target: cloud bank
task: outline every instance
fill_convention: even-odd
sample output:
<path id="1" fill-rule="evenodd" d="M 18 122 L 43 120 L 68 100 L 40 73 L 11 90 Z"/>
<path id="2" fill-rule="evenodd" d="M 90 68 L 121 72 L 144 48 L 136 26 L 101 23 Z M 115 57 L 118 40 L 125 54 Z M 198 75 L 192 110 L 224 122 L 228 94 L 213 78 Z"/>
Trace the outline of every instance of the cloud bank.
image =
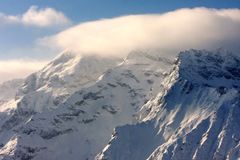
<path id="1" fill-rule="evenodd" d="M 62 26 L 66 26 L 70 24 L 71 24 L 71 22 L 63 13 L 52 8 L 45 8 L 41 9 L 36 6 L 31 6 L 26 12 L 21 15 L 7 15 L 3 13 L 0 13 L 0 24 L 19 24 L 27 26 L 44 27 Z"/>
<path id="2" fill-rule="evenodd" d="M 5 60 L 7 61 L 0 60 L 0 84 L 5 81 L 9 80 L 14 79 L 24 78 L 30 74 L 37 71 L 43 67 L 43 66 L 47 64 L 47 61 L 43 61 L 27 60 Z"/>
<path id="3" fill-rule="evenodd" d="M 67 49 L 72 51 L 77 54 L 97 54 L 105 56 L 125 56 L 133 50 L 142 49 L 158 50 L 162 54 L 173 56 L 176 56 L 180 51 L 191 48 L 200 49 L 214 49 L 222 47 L 231 50 L 240 52 L 240 9 L 215 9 L 201 8 L 187 9 L 188 8 L 162 14 L 132 15 L 109 19 L 105 19 L 89 22 L 79 24 L 55 35 L 42 38 L 37 41 L 38 45 L 60 51 Z M 0 83 L 6 80 L 17 78 L 22 78 L 33 72 L 38 70 L 44 66 L 47 62 L 37 62 L 26 60 L 13 60 L 9 61 L 0 61 Z M 0 16 L 0 23 L 3 18 L 5 22 L 8 21 L 12 23 L 19 20 L 26 25 L 37 25 L 40 27 L 61 23 L 60 21 L 48 20 L 44 19 L 53 13 L 58 12 L 49 8 L 50 9 L 38 9 L 35 7 L 31 7 L 26 13 L 21 16 Z M 53 19 L 58 19 L 56 15 Z M 38 25 L 38 21 L 43 23 Z M 68 21 L 65 19 L 64 23 Z"/>
<path id="4" fill-rule="evenodd" d="M 60 50 L 69 49 L 76 53 L 85 54 L 116 55 L 124 56 L 129 52 L 136 49 L 155 49 L 164 54 L 171 54 L 176 55 L 179 51 L 191 48 L 200 49 L 214 49 L 222 47 L 228 49 L 239 51 L 240 47 L 240 9 L 219 9 L 198 8 L 190 9 L 186 8 L 163 14 L 135 15 L 126 16 L 109 19 L 104 19 L 80 24 L 70 28 L 56 35 L 45 37 L 39 40 L 38 43 L 42 45 Z"/>

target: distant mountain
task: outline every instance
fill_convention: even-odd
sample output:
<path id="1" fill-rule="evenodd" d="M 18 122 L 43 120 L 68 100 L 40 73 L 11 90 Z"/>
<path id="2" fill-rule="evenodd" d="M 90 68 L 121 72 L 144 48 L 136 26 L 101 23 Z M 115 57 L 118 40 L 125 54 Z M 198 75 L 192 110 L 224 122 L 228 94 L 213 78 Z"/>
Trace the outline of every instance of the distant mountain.
<path id="1" fill-rule="evenodd" d="M 220 50 L 212 53 L 207 51 L 189 50 L 180 54 L 172 71 L 165 78 L 162 83 L 164 91 L 159 93 L 156 98 L 151 100 L 143 106 L 139 114 L 138 124 L 128 125 L 117 127 L 111 140 L 101 153 L 97 157 L 98 159 L 131 160 L 139 160 L 143 159 L 156 160 L 166 160 L 170 159 L 183 160 L 188 160 L 192 159 L 199 160 L 210 160 L 214 159 L 219 160 L 231 159 L 232 160 L 240 158 L 240 60 L 239 56 Z"/>

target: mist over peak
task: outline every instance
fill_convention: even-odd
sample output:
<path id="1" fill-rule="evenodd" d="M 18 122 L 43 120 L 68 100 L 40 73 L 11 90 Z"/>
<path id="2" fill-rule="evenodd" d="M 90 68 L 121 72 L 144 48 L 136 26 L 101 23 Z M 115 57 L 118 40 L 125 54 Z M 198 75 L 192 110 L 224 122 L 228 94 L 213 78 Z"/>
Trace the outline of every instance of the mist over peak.
<path id="1" fill-rule="evenodd" d="M 239 51 L 240 31 L 240 9 L 214 9 L 201 7 L 199 8 L 185 8 L 161 14 L 130 15 L 108 19 L 102 19 L 95 21 L 81 23 L 55 35 L 42 38 L 38 40 L 38 44 L 59 50 L 62 50 L 67 48 L 78 54 L 96 54 L 106 56 L 118 56 L 123 57 L 133 50 L 140 49 L 145 49 L 158 50 L 163 54 L 170 56 L 175 57 L 178 52 L 191 48 L 200 49 L 209 49 L 209 50 L 221 47 L 235 51 Z"/>

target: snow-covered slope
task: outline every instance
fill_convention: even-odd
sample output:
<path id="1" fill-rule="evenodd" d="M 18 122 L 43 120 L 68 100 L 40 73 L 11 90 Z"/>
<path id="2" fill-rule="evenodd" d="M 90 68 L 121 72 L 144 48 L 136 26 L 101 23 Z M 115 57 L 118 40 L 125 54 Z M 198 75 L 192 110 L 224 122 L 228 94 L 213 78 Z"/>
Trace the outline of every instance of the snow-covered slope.
<path id="1" fill-rule="evenodd" d="M 7 101 L 1 104 L 0 109 L 0 145 L 8 142 L 9 138 L 15 135 L 14 129 L 19 126 L 23 125 L 35 114 L 43 112 L 47 112 L 56 108 L 66 100 L 72 94 L 76 91 L 82 88 L 90 86 L 95 83 L 102 74 L 107 70 L 115 66 L 122 61 L 117 58 L 112 58 L 110 57 L 106 58 L 98 56 L 87 56 L 81 57 L 77 55 L 72 54 L 68 52 L 65 52 L 61 54 L 41 70 L 27 77 L 21 85 L 21 87 L 18 87 L 17 92 L 11 92 L 12 96 L 14 95 L 14 98 Z M 4 95 L 11 95 L 7 93 L 9 92 L 4 92 Z"/>
<path id="2" fill-rule="evenodd" d="M 68 52 L 63 52 L 51 62 L 41 70 L 37 72 L 32 74 L 26 78 L 21 86 L 15 91 L 15 99 L 3 104 L 0 108 L 5 108 L 11 110 L 11 114 L 9 114 L 8 118 L 4 118 L 4 119 L 0 116 L 2 120 L 2 124 L 8 128 L 14 126 L 30 117 L 32 114 L 39 113 L 45 110 L 48 111 L 56 108 L 68 98 L 73 93 L 81 88 L 87 87 L 95 83 L 100 75 L 101 75 L 107 70 L 115 66 L 120 63 L 120 59 L 111 57 L 105 58 L 97 56 L 86 56 L 82 57 Z M 12 119 L 18 119 L 18 123 L 14 124 Z M 8 92 L 4 92 L 5 96 Z M 12 96 L 14 92 L 11 92 Z"/>
<path id="3" fill-rule="evenodd" d="M 0 104 L 4 102 L 8 101 L 15 98 L 15 95 L 17 91 L 20 87 L 22 85 L 23 81 L 22 79 L 17 79 L 9 81 L 8 81 L 1 84 L 0 85 Z"/>
<path id="4" fill-rule="evenodd" d="M 219 51 L 212 53 L 206 51 L 190 50 L 180 54 L 173 70 L 163 81 L 164 91 L 144 105 L 139 113 L 138 118 L 141 123 L 117 127 L 113 136 L 109 143 L 98 156 L 97 159 L 132 160 L 150 159 L 153 160 L 171 159 L 182 160 L 199 159 L 210 160 L 214 159 L 219 160 L 232 159 L 236 159 L 240 158 L 240 121 L 239 117 L 240 111 L 240 57 L 223 51 Z"/>
<path id="5" fill-rule="evenodd" d="M 28 112 L 28 119 L 12 128 L 7 127 L 2 134 L 1 142 L 3 143 L 0 152 L 0 157 L 7 159 L 19 159 L 23 158 L 34 159 L 70 159 L 74 160 L 81 159 L 93 159 L 101 150 L 111 137 L 114 128 L 121 125 L 130 124 L 135 124 L 137 119 L 136 113 L 141 109 L 140 107 L 157 94 L 162 88 L 160 83 L 165 75 L 171 68 L 171 61 L 161 58 L 157 56 L 153 56 L 145 52 L 136 51 L 129 54 L 129 56 L 117 65 L 113 66 L 98 78 L 97 82 L 93 83 L 82 88 L 81 85 L 76 88 L 77 91 L 73 93 L 62 103 L 55 110 L 42 110 L 38 113 L 32 114 Z M 27 80 L 28 87 L 24 87 L 19 95 L 23 93 L 30 96 L 35 94 L 35 90 L 41 91 L 42 87 L 38 87 L 44 79 L 40 81 L 33 77 L 31 80 Z M 79 76 L 91 76 L 94 72 L 89 71 L 79 74 Z M 94 63 L 92 67 L 91 62 L 86 61 L 86 66 L 93 68 L 100 66 Z M 43 88 L 50 88 L 56 86 L 59 78 L 56 78 L 53 85 L 46 87 L 46 82 Z M 69 72 L 65 72 L 62 79 L 69 79 Z M 66 85 L 68 89 L 73 81 L 67 81 Z M 14 117 L 9 122 L 14 123 L 18 118 Z M 52 77 L 55 71 L 51 73 L 43 72 Z M 28 99 L 34 102 L 38 102 L 32 98 Z M 49 69 L 54 68 L 54 62 Z M 75 81 L 77 82 L 81 81 L 81 77 Z M 34 104 L 28 106 L 35 108 Z M 101 61 L 104 65 L 108 62 Z M 64 89 L 58 92 L 60 93 L 66 90 Z M 35 88 L 33 93 L 31 88 Z"/>
<path id="6" fill-rule="evenodd" d="M 0 95 L 6 99 L 10 99 L 2 108 L 10 108 L 8 112 L 1 110 L 0 119 L 0 159 L 8 160 L 29 159 L 37 160 L 44 159 L 73 159 L 115 159 L 133 160 L 150 159 L 181 159 L 185 160 L 192 159 L 235 159 L 240 158 L 240 121 L 239 117 L 240 111 L 240 57 L 222 50 L 213 53 L 207 51 L 191 50 L 180 53 L 174 65 L 168 60 L 157 55 L 142 51 L 136 51 L 129 54 L 124 60 L 116 58 L 106 58 L 93 56 L 81 57 L 68 53 L 62 54 L 40 71 L 29 76 L 14 96 L 14 89 Z M 19 88 L 20 83 L 14 88 Z"/>
<path id="7" fill-rule="evenodd" d="M 73 93 L 81 88 L 87 87 L 95 83 L 100 75 L 101 75 L 107 70 L 117 65 L 121 60 L 117 58 L 108 57 L 106 58 L 98 56 L 80 56 L 67 52 L 61 54 L 40 71 L 31 75 L 26 79 L 22 88 L 18 91 L 17 96 L 21 101 L 21 107 L 25 109 L 32 110 L 35 112 L 41 112 L 46 109 L 52 109 L 57 108 L 57 106 L 69 97 Z"/>
<path id="8" fill-rule="evenodd" d="M 20 79 L 16 79 L 14 80 L 8 81 L 1 84 L 0 87 L 0 125 L 3 124 L 5 119 L 7 119 L 7 116 L 8 118 L 10 113 L 11 115 L 12 109 L 13 111 L 16 107 L 17 103 L 15 100 L 15 96 L 17 91 L 21 86 L 23 82 L 24 81 Z"/>

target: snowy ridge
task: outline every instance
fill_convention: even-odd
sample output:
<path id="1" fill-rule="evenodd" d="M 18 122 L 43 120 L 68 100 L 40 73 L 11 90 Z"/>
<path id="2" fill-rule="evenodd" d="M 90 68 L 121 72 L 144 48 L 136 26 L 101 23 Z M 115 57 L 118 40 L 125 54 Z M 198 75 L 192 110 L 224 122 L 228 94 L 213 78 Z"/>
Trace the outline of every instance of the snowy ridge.
<path id="1" fill-rule="evenodd" d="M 41 112 L 46 109 L 53 109 L 57 107 L 61 103 L 65 100 L 73 93 L 81 88 L 90 86 L 95 83 L 99 76 L 103 74 L 107 69 L 111 68 L 120 63 L 120 59 L 108 57 L 109 58 L 105 58 L 97 56 L 84 56 L 84 57 L 67 52 L 64 52 L 57 57 L 44 68 L 38 72 L 31 75 L 26 79 L 24 84 L 22 88 L 18 91 L 17 96 L 24 101 L 21 107 L 25 109 L 30 109 L 36 112 Z"/>
<path id="2" fill-rule="evenodd" d="M 30 159 L 80 159 L 93 159 L 102 149 L 111 137 L 112 132 L 115 127 L 127 124 L 135 124 L 137 119 L 136 113 L 139 111 L 140 107 L 159 92 L 163 88 L 158 82 L 164 78 L 165 72 L 171 69 L 172 64 L 168 61 L 163 60 L 155 56 L 150 58 L 147 53 L 139 54 L 135 51 L 121 63 L 112 67 L 105 72 L 94 84 L 80 88 L 70 96 L 54 110 L 44 110 L 39 113 L 27 113 L 28 117 L 23 124 L 19 124 L 13 128 L 7 129 L 3 132 L 1 141 L 4 145 L 0 151 L 0 155 L 6 159 L 13 159 L 26 157 Z M 15 116 L 10 122 L 15 122 Z M 11 142 L 15 141 L 17 138 L 17 144 Z M 10 149 L 12 154 L 8 154 Z M 14 145 L 10 147 L 9 143 Z"/>
<path id="3" fill-rule="evenodd" d="M 153 54 L 146 51 L 133 51 L 124 60 L 110 57 L 86 56 L 82 57 L 66 52 L 60 55 L 38 72 L 29 76 L 23 84 L 16 85 L 17 95 L 13 97 L 13 92 L 8 95 L 5 91 L 3 96 L 11 98 L 1 106 L 0 123 L 0 159 L 7 160 L 29 159 L 34 160 L 49 159 L 53 160 L 62 159 L 76 160 L 80 159 L 139 160 L 143 159 L 156 160 L 181 159 L 186 160 L 191 159 L 200 160 L 204 159 L 231 160 L 240 158 L 240 121 L 239 117 L 240 111 L 240 57 L 222 49 L 212 52 L 201 50 L 189 50 L 180 53 L 174 65 L 171 61 L 160 56 L 159 53 Z"/>
<path id="4" fill-rule="evenodd" d="M 149 159 L 153 160 L 157 159 L 161 160 L 164 159 L 181 159 L 185 160 L 190 159 L 217 159 L 219 160 L 240 158 L 239 145 L 240 147 L 240 128 L 239 121 L 240 106 L 239 82 L 240 84 L 239 73 L 240 59 L 237 55 L 223 53 L 221 50 L 215 53 L 211 53 L 206 51 L 190 50 L 180 54 L 173 71 L 165 79 L 162 84 L 165 91 L 164 91 L 144 105 L 139 113 L 139 121 L 144 121 L 137 124 L 120 127 L 117 128 L 114 135 L 109 143 L 97 157 L 97 159 L 114 159 L 118 160 L 129 159 L 134 160 Z"/>
<path id="5" fill-rule="evenodd" d="M 1 105 L 0 122 L 0 147 L 7 143 L 11 138 L 15 137 L 16 133 L 15 129 L 26 123 L 35 115 L 42 112 L 47 112 L 55 109 L 67 99 L 72 94 L 79 89 L 89 86 L 93 84 L 97 81 L 99 76 L 103 74 L 107 69 L 111 68 L 119 63 L 119 59 L 114 58 L 92 57 L 90 56 L 86 57 L 82 57 L 72 54 L 68 52 L 65 52 L 56 58 L 45 67 L 41 70 L 29 76 L 25 80 L 17 90 L 17 94 L 16 92 L 14 98 L 8 101 Z"/>
<path id="6" fill-rule="evenodd" d="M 203 83 L 207 85 L 215 87 L 219 87 L 221 86 L 229 88 L 234 87 L 240 87 L 240 65 L 239 67 L 240 61 L 240 57 L 231 53 L 227 51 L 221 50 L 215 51 L 217 52 L 201 51 L 195 50 L 191 50 L 189 51 L 180 53 L 179 58 L 180 64 L 179 73 L 181 77 L 194 83 Z"/>

